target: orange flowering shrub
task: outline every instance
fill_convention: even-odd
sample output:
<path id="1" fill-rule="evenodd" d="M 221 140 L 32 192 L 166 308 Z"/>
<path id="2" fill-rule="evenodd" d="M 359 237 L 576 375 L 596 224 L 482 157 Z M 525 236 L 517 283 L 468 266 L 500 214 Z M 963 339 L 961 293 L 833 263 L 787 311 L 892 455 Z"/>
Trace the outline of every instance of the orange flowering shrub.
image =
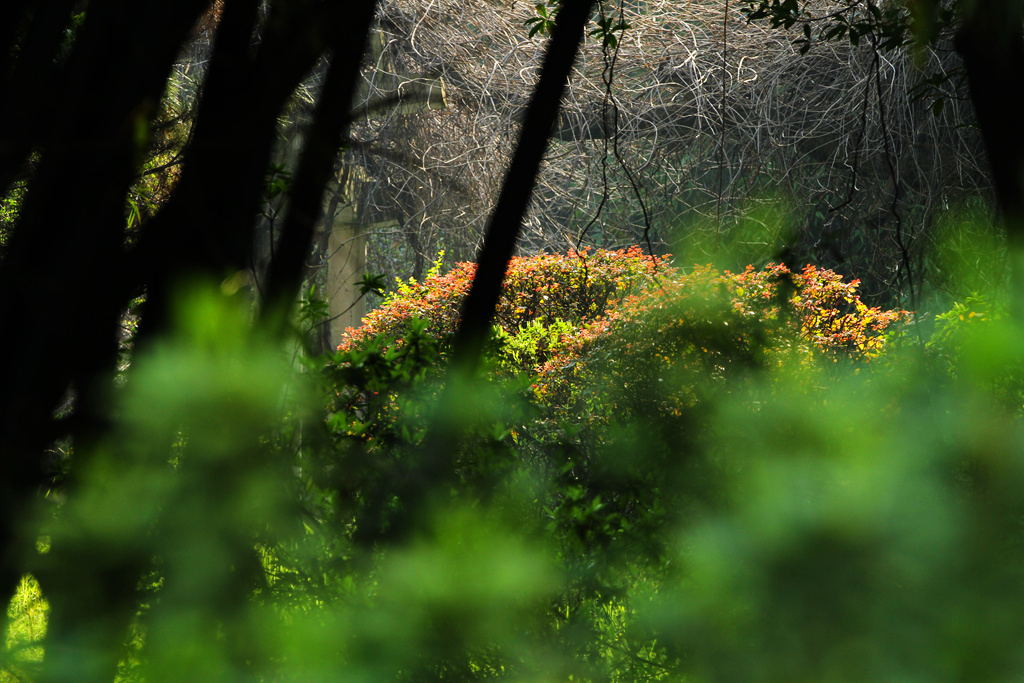
<path id="1" fill-rule="evenodd" d="M 564 403 L 575 386 L 596 373 L 620 390 L 638 387 L 635 398 L 642 403 L 654 395 L 644 377 L 660 381 L 670 373 L 699 372 L 702 378 L 722 378 L 731 367 L 764 365 L 767 353 L 787 348 L 810 353 L 815 350 L 833 356 L 868 361 L 883 352 L 888 328 L 908 315 L 907 311 L 885 310 L 863 304 L 857 293 L 859 280 L 844 281 L 841 275 L 810 265 L 795 273 L 782 264 L 770 264 L 760 271 L 750 266 L 738 274 L 699 266 L 690 273 L 663 278 L 659 286 L 626 299 L 606 316 L 589 323 L 559 345 L 557 351 L 540 369 L 535 389 L 540 398 Z M 692 389 L 682 388 L 682 395 L 675 395 L 668 410 L 674 414 L 697 399 Z"/>
<path id="2" fill-rule="evenodd" d="M 532 353 L 523 354 L 518 365 L 530 371 L 548 356 L 551 344 L 564 334 L 605 315 L 618 300 L 653 283 L 656 277 L 666 276 L 673 272 L 666 258 L 644 255 L 638 246 L 621 250 L 598 250 L 513 258 L 509 266 L 503 290 L 495 315 L 495 333 L 513 347 L 517 346 L 516 335 L 530 339 Z M 447 274 L 431 274 L 422 282 L 402 283 L 397 291 L 388 296 L 383 305 L 366 316 L 361 327 L 347 329 L 339 347 L 342 352 L 357 350 L 376 338 L 390 339 L 400 345 L 411 321 L 419 319 L 426 322 L 425 332 L 444 344 L 456 331 L 462 303 L 470 288 L 476 267 L 474 263 L 459 263 Z"/>
<path id="3" fill-rule="evenodd" d="M 682 341 L 706 355 L 701 363 L 720 375 L 729 358 L 783 346 L 817 350 L 836 357 L 870 360 L 883 352 L 888 328 L 906 316 L 908 312 L 866 306 L 857 295 L 859 280 L 845 281 L 840 274 L 810 265 L 795 273 L 782 264 L 770 264 L 761 270 L 749 266 L 737 274 L 700 266 L 685 275 L 669 265 L 667 256 L 654 257 L 643 254 L 638 246 L 616 251 L 602 250 L 513 258 L 495 316 L 495 334 L 503 343 L 504 352 L 514 354 L 513 365 L 539 375 L 538 394 L 551 393 L 551 384 L 569 380 L 593 360 L 588 357 L 606 347 L 623 357 L 641 354 L 644 362 L 673 364 L 680 350 L 667 345 L 675 332 L 682 334 Z M 463 262 L 446 274 L 432 273 L 422 282 L 403 283 L 357 328 L 348 328 L 338 349 L 344 353 L 365 348 L 372 340 L 401 346 L 412 321 L 422 320 L 422 332 L 440 342 L 440 352 L 457 328 L 462 301 L 470 289 L 476 265 Z M 699 322 L 711 324 L 714 338 L 700 346 Z"/>
<path id="4" fill-rule="evenodd" d="M 555 520 L 590 545 L 619 539 L 639 524 L 663 524 L 664 501 L 688 491 L 696 500 L 713 493 L 705 484 L 714 476 L 699 469 L 715 460 L 697 457 L 711 425 L 708 412 L 714 393 L 733 391 L 745 370 L 818 357 L 870 360 L 884 351 L 887 330 L 907 313 L 868 307 L 857 296 L 858 283 L 810 265 L 796 273 L 779 264 L 735 273 L 700 266 L 685 274 L 670 266 L 665 257 L 652 258 L 635 249 L 519 258 L 512 261 L 496 315 L 495 344 L 490 350 L 504 366 L 531 374 L 537 411 L 503 432 L 512 435 L 517 453 L 532 452 L 559 472 L 560 495 L 552 510 Z M 422 282 L 404 284 L 365 320 L 364 327 L 347 331 L 331 370 L 337 376 L 328 425 L 339 438 L 360 441 L 369 452 L 394 443 L 417 444 L 425 428 L 422 404 L 402 398 L 402 389 L 418 385 L 438 368 L 437 363 L 457 325 L 460 307 L 473 279 L 474 264 L 461 263 L 448 274 L 433 273 Z M 692 462 L 694 467 L 667 467 L 668 460 Z M 664 479 L 665 471 L 678 472 L 671 481 Z M 375 467 L 389 466 L 385 457 Z"/>
<path id="5" fill-rule="evenodd" d="M 893 324 L 909 315 L 907 311 L 882 309 L 868 306 L 861 301 L 858 294 L 859 280 L 844 281 L 842 276 L 832 271 L 807 264 L 800 273 L 792 272 L 782 264 L 770 264 L 758 272 L 750 266 L 737 275 L 725 271 L 722 277 L 733 300 L 733 307 L 747 315 L 759 315 L 775 318 L 778 314 L 777 305 L 765 306 L 765 302 L 777 300 L 782 283 L 791 291 L 786 298 L 792 309 L 791 313 L 799 322 L 799 335 L 819 350 L 865 360 L 876 357 L 883 351 L 886 340 L 885 332 Z"/>

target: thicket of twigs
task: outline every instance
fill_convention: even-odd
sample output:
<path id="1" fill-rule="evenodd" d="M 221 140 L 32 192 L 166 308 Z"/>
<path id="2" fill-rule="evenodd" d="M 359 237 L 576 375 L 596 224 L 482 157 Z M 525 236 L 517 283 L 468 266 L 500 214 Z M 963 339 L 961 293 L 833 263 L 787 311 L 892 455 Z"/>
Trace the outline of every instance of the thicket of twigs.
<path id="1" fill-rule="evenodd" d="M 709 257 L 689 239 L 702 244 L 736 232 L 740 215 L 766 201 L 785 204 L 785 226 L 769 226 L 754 241 L 764 259 L 785 256 L 797 263 L 811 261 L 863 277 L 866 295 L 909 293 L 908 273 L 919 280 L 935 213 L 986 191 L 980 151 L 955 54 L 942 47 L 915 52 L 880 52 L 870 44 L 818 43 L 804 56 L 793 42 L 798 34 L 747 22 L 738 5 L 713 0 L 606 3 L 606 12 L 620 14 L 629 26 L 614 49 L 590 36 L 577 68 L 537 191 L 522 248 L 526 253 L 586 244 L 610 247 L 649 242 L 656 250 L 690 248 L 682 260 L 702 261 Z M 373 234 L 372 253 L 377 269 L 398 275 L 418 274 L 441 247 L 453 258 L 471 258 L 517 131 L 517 123 L 534 82 L 544 41 L 528 37 L 524 23 L 534 12 L 532 3 L 465 3 L 458 0 L 389 0 L 381 13 L 382 56 L 366 69 L 369 102 L 398 95 L 397 83 L 441 77 L 447 90 L 444 109 L 380 108 L 358 128 L 348 158 L 369 174 L 358 200 L 368 216 L 396 218 L 400 225 Z"/>

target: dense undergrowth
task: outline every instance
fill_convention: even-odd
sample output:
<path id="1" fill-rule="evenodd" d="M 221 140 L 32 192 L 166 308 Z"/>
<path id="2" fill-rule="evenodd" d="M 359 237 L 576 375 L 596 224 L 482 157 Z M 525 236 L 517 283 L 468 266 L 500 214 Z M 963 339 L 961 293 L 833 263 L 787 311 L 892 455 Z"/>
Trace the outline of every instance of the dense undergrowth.
<path id="1" fill-rule="evenodd" d="M 795 272 L 779 264 L 732 273 L 705 267 L 685 269 L 635 249 L 521 258 L 512 262 L 480 380 L 457 390 L 456 414 L 435 414 L 447 351 L 474 268 L 468 264 L 402 286 L 327 358 L 301 357 L 299 372 L 275 344 L 246 332 L 247 310 L 239 296 L 203 290 L 183 299 L 176 335 L 139 361 L 126 388 L 114 434 L 90 456 L 73 497 L 54 497 L 42 513 L 34 575 L 9 608 L 15 620 L 7 637 L 8 679 L 33 678 L 40 659 L 47 583 L 61 580 L 59 547 L 91 546 L 96 565 L 78 568 L 79 591 L 103 595 L 106 567 L 127 564 L 149 570 L 121 621 L 106 616 L 85 632 L 62 632 L 46 645 L 46 657 L 71 671 L 113 671 L 120 680 L 513 680 L 536 681 L 1014 680 L 1024 674 L 1021 656 L 1024 483 L 1020 327 L 980 299 L 965 299 L 943 315 L 927 345 L 904 333 L 910 314 L 867 306 L 857 297 L 857 282 L 811 266 Z M 428 434 L 442 419 L 459 427 L 436 463 Z"/>

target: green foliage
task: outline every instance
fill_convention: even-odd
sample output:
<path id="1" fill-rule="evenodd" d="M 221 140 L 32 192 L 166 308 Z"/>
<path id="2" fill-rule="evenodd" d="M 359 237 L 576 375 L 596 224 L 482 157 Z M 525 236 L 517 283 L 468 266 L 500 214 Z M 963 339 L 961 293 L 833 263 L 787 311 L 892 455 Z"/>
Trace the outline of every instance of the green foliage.
<path id="1" fill-rule="evenodd" d="M 38 665 L 44 654 L 41 643 L 45 634 L 47 617 L 47 605 L 41 594 L 38 582 L 34 577 L 26 575 L 21 580 L 16 593 L 7 609 L 9 624 L 4 651 L 3 666 L 0 670 L 0 682 L 25 680 Z"/>
<path id="2" fill-rule="evenodd" d="M 376 295 L 383 296 L 385 292 L 386 284 L 385 286 L 386 275 L 382 274 L 377 274 L 365 273 L 356 285 L 360 292 L 360 295 L 364 296 L 371 293 Z"/>
<path id="3" fill-rule="evenodd" d="M 603 50 L 615 50 L 618 46 L 621 37 L 631 26 L 613 11 L 609 14 L 606 10 L 604 1 L 598 3 L 598 13 L 593 22 L 595 27 L 588 32 L 590 36 L 600 38 Z M 537 35 L 546 36 L 552 33 L 562 0 L 545 0 L 545 2 L 535 4 L 533 8 L 535 15 L 524 21 L 525 26 L 529 27 L 528 37 L 532 38 Z"/>
<path id="4" fill-rule="evenodd" d="M 859 45 L 862 39 L 869 38 L 872 43 L 883 49 L 900 48 L 913 41 L 913 16 L 909 7 L 901 1 L 870 0 L 853 2 L 835 11 L 824 13 L 816 8 L 807 9 L 807 3 L 799 0 L 743 0 L 743 11 L 750 21 L 766 19 L 772 27 L 789 29 L 795 25 L 801 26 L 802 36 L 794 40 L 794 44 L 799 45 L 802 54 L 807 53 L 815 42 L 824 42 L 846 39 L 853 46 Z M 943 9 L 942 19 L 948 21 L 953 17 L 949 10 Z"/>
<path id="5" fill-rule="evenodd" d="M 614 34 L 618 33 L 620 37 L 630 26 L 627 22 L 620 18 L 612 15 L 605 14 L 604 9 L 602 5 L 599 17 L 594 22 L 598 25 L 587 34 L 589 35 L 601 38 L 603 50 L 613 50 L 617 49 L 619 42 L 619 37 Z"/>
<path id="6" fill-rule="evenodd" d="M 1017 340 L 1013 338 L 1006 305 L 987 294 L 976 293 L 954 303 L 950 309 L 937 315 L 935 329 L 925 347 L 949 375 L 964 381 L 980 381 L 991 398 L 1000 402 L 1006 409 L 1024 415 L 1024 365 L 1019 362 L 999 364 L 997 359 L 1012 355 L 1007 351 L 1017 345 Z M 970 359 L 973 367 L 963 368 L 965 358 Z"/>
<path id="7" fill-rule="evenodd" d="M 367 441 L 375 440 L 395 441 L 399 438 L 393 433 L 393 429 L 404 430 L 403 437 L 406 442 L 419 441 L 409 429 L 423 430 L 424 425 L 409 427 L 414 409 L 410 403 L 404 411 L 398 394 L 408 391 L 432 373 L 436 376 L 438 355 L 436 339 L 426 333 L 427 322 L 415 319 L 407 326 L 404 337 L 397 340 L 382 336 L 369 340 L 359 348 L 337 353 L 326 369 L 332 392 L 328 405 L 327 423 L 332 432 L 339 435 Z M 397 426 L 398 415 L 404 416 L 405 422 Z"/>
<path id="8" fill-rule="evenodd" d="M 283 350 L 250 329 L 246 305 L 220 288 L 203 288 L 183 297 L 174 333 L 138 360 L 120 397 L 112 434 L 80 463 L 75 490 L 56 498 L 25 530 L 45 540 L 13 604 L 5 667 L 12 677 L 35 678 L 41 658 L 67 680 L 113 669 L 120 680 L 564 680 L 633 682 L 663 680 L 1014 680 L 1024 674 L 1019 648 L 1024 549 L 1019 540 L 1024 484 L 1022 397 L 999 382 L 1024 364 L 1020 326 L 979 295 L 941 315 L 928 353 L 886 342 L 905 313 L 867 307 L 857 297 L 857 283 L 811 265 L 796 273 L 778 265 L 732 273 L 704 266 L 687 272 L 629 250 L 519 259 L 510 270 L 486 377 L 454 391 L 453 414 L 436 414 L 443 351 L 473 270 L 465 265 L 404 286 L 334 356 L 294 367 Z M 47 603 L 90 613 L 77 629 L 57 628 L 41 643 Z M 460 425 L 440 458 L 426 434 L 444 420 Z M 508 378 L 517 372 L 531 376 L 536 388 Z M 66 556 L 92 558 L 68 571 Z"/>
<path id="9" fill-rule="evenodd" d="M 573 334 L 576 330 L 572 324 L 559 319 L 545 325 L 541 320 L 532 320 L 512 335 L 501 328 L 495 328 L 501 362 L 512 370 L 534 368 L 538 367 L 555 352 L 563 338 Z"/>
<path id="10" fill-rule="evenodd" d="M 560 4 L 558 0 L 539 3 L 534 6 L 536 16 L 529 18 L 523 23 L 530 28 L 528 35 L 531 38 L 538 34 L 543 35 L 550 35 L 554 28 L 557 9 Z"/>
<path id="11" fill-rule="evenodd" d="M 1004 313 L 994 309 L 987 297 L 976 293 L 954 303 L 948 311 L 936 315 L 937 326 L 927 347 L 946 355 L 951 361 L 958 355 L 956 351 L 962 344 L 965 336 L 980 326 L 1005 317 Z"/>
<path id="12" fill-rule="evenodd" d="M 949 305 L 949 300 L 961 299 L 978 292 L 987 292 L 994 296 L 999 292 L 1005 292 L 1009 278 L 1009 264 L 1006 237 L 996 224 L 995 219 L 985 207 L 967 205 L 951 209 L 940 218 L 933 230 L 934 246 L 928 254 L 925 263 L 926 276 L 935 290 L 944 294 L 947 298 L 935 307 L 943 308 Z"/>
<path id="13" fill-rule="evenodd" d="M 778 680 L 810 677 L 842 681 L 885 679 L 913 680 L 1010 679 L 1020 674 L 1021 664 L 1005 634 L 1020 631 L 1021 619 L 1005 601 L 1022 595 L 1012 517 L 1018 514 L 1020 475 L 1020 424 L 979 394 L 960 393 L 905 356 L 902 370 L 832 376 L 825 391 L 813 375 L 785 383 L 784 390 L 765 395 L 761 386 L 745 396 L 759 403 L 733 399 L 720 405 L 712 424 L 715 453 L 725 461 L 718 471 L 723 496 L 686 525 L 672 556 L 674 578 L 665 580 L 666 589 L 646 597 L 643 621 L 672 640 L 665 645 L 685 661 L 685 670 L 697 680 Z"/>
<path id="14" fill-rule="evenodd" d="M 0 254 L 7 241 L 7 236 L 13 228 L 17 221 L 20 212 L 20 208 L 24 195 L 25 186 L 19 183 L 15 185 L 8 194 L 0 199 Z"/>
<path id="15" fill-rule="evenodd" d="M 297 316 L 300 329 L 307 332 L 315 326 L 321 323 L 329 317 L 329 305 L 326 299 L 320 295 L 318 287 L 314 284 L 310 284 L 298 302 L 297 311 Z"/>
<path id="16" fill-rule="evenodd" d="M 265 178 L 265 185 L 263 193 L 264 200 L 269 202 L 278 199 L 287 193 L 291 187 L 293 180 L 292 173 L 284 166 L 280 164 L 272 164 L 267 170 Z"/>

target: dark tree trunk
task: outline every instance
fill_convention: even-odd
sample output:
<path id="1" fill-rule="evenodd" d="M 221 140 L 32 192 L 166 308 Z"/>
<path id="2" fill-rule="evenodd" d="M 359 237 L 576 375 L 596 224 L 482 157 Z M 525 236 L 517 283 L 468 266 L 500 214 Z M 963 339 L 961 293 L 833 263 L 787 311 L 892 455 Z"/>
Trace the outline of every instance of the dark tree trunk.
<path id="1" fill-rule="evenodd" d="M 304 220 L 319 207 L 324 163 L 329 168 L 347 120 L 348 105 L 375 2 L 351 3 L 293 0 L 273 2 L 256 40 L 262 0 L 230 0 L 226 2 L 181 179 L 167 205 L 139 231 L 137 247 L 126 248 L 125 205 L 127 192 L 148 148 L 148 127 L 155 115 L 174 60 L 210 0 L 91 0 L 82 26 L 68 37 L 71 15 L 82 3 L 73 0 L 33 3 L 15 0 L 0 31 L 0 82 L 9 96 L 0 118 L 0 186 L 22 172 L 30 153 L 35 152 L 27 194 L 0 266 L 0 593 L 11 596 L 36 545 L 28 514 L 49 482 L 42 458 L 60 426 L 53 414 L 73 390 L 75 461 L 88 457 L 89 447 L 102 433 L 106 397 L 115 368 L 120 318 L 130 297 L 144 287 L 148 297 L 143 323 L 150 334 L 166 327 L 168 296 L 177 281 L 193 275 L 220 276 L 246 267 L 277 122 L 290 95 L 330 46 L 335 45 L 332 75 L 313 136 L 318 149 L 306 151 L 293 193 L 294 215 L 277 281 L 279 295 L 287 301 L 309 241 Z M 139 573 L 149 560 L 128 548 L 115 560 L 100 558 L 86 543 L 56 542 L 36 570 L 50 605 L 44 680 L 111 680 L 126 623 L 136 605 Z M 242 587 L 229 599 L 247 599 Z"/>
<path id="2" fill-rule="evenodd" d="M 134 264 L 138 281 L 147 287 L 147 301 L 142 322 L 143 342 L 167 326 L 169 294 L 182 279 L 193 277 L 220 278 L 246 269 L 251 260 L 254 221 L 260 206 L 277 127 L 277 119 L 294 90 L 328 48 L 333 31 L 338 30 L 351 8 L 345 4 L 310 2 L 274 2 L 258 45 L 252 46 L 252 30 L 261 0 L 237 0 L 226 2 L 190 146 L 184 158 L 182 178 L 167 206 L 145 227 Z"/>
<path id="3" fill-rule="evenodd" d="M 1013 304 L 1018 314 L 1023 312 L 1024 301 L 1019 301 L 1024 283 L 1024 264 L 1020 263 L 1021 253 L 1024 248 L 1024 136 L 1021 132 L 1020 116 L 1024 108 L 1024 4 L 1018 0 L 986 0 L 975 7 L 966 17 L 956 36 L 956 48 L 966 67 L 971 99 L 988 157 L 993 185 L 1013 256 L 1013 278 L 1016 291 Z"/>
<path id="4" fill-rule="evenodd" d="M 144 288 L 148 297 L 142 325 L 149 336 L 167 326 L 170 292 L 184 277 L 220 277 L 246 268 L 278 118 L 292 92 L 325 52 L 333 48 L 334 63 L 290 196 L 288 223 L 271 276 L 271 301 L 289 302 L 294 294 L 336 145 L 349 122 L 348 107 L 374 3 L 274 0 L 256 40 L 262 0 L 226 0 L 181 179 L 166 206 L 141 228 L 136 247 L 126 249 L 125 197 L 147 147 L 146 130 L 155 114 L 174 58 L 210 0 L 92 0 L 66 60 L 55 53 L 65 47 L 54 31 L 76 6 L 57 0 L 39 29 L 39 49 L 52 57 L 34 60 L 42 82 L 54 83 L 52 118 L 32 117 L 28 146 L 16 140 L 0 151 L 0 181 L 36 150 L 39 160 L 0 271 L 0 587 L 5 597 L 12 593 L 36 542 L 25 522 L 40 490 L 48 484 L 41 456 L 54 437 L 54 412 L 71 389 L 76 389 L 77 436 L 83 446 L 102 431 L 102 395 L 113 374 L 119 318 L 130 296 Z M 44 680 L 111 680 L 128 618 L 135 606 L 139 572 L 150 559 L 128 546 L 113 559 L 101 557 L 85 541 L 55 541 L 38 573 L 51 606 Z M 565 0 L 479 258 L 479 266 L 456 340 L 453 366 L 460 372 L 471 369 L 479 358 L 569 75 L 594 1 Z M 451 477 L 448 438 L 454 433 L 443 427 L 434 433 L 434 445 L 409 475 L 403 498 L 413 504 L 423 487 Z M 0 70 L 7 81 L 29 83 L 7 50 Z M 228 605 L 249 599 L 243 584 L 223 597 Z M 25 25 L 0 35 L 8 48 Z M 17 17 L 27 18 L 29 4 L 15 1 Z"/>
<path id="5" fill-rule="evenodd" d="M 452 360 L 454 365 L 473 366 L 478 360 L 495 312 L 508 264 L 513 255 L 543 157 L 547 149 L 552 129 L 557 119 L 561 101 L 593 6 L 593 0 L 565 0 L 561 7 L 551 41 L 544 59 L 541 75 L 524 118 L 517 147 L 508 170 L 496 205 L 492 213 L 477 261 L 477 271 L 469 294 L 463 306 L 460 326 L 455 337 Z"/>
<path id="6" fill-rule="evenodd" d="M 279 329 L 285 324 L 304 277 L 304 264 L 312 245 L 316 224 L 322 212 L 324 191 L 332 173 L 337 152 L 351 123 L 352 102 L 357 88 L 360 69 L 376 8 L 376 0 L 368 0 L 351 7 L 342 25 L 338 25 L 332 36 L 332 58 L 289 194 L 287 213 L 280 240 L 269 269 L 263 307 L 263 319 Z"/>
<path id="7" fill-rule="evenodd" d="M 12 181 L 20 171 L 33 147 L 41 144 L 40 136 L 46 131 L 55 114 L 54 94 L 61 91 L 62 62 L 59 58 L 59 50 L 71 20 L 71 12 L 76 0 L 55 0 L 43 3 L 29 3 L 19 0 L 8 13 L 0 29 L 0 90 L 9 104 L 0 108 L 0 194 L 6 193 Z M 18 48 L 16 59 L 14 48 L 16 40 Z"/>
<path id="8" fill-rule="evenodd" d="M 54 413 L 71 387 L 77 388 L 77 437 L 95 434 L 97 390 L 111 379 L 119 316 L 129 296 L 123 274 L 124 210 L 126 193 L 147 143 L 138 135 L 157 106 L 176 53 L 207 2 L 198 0 L 164 3 L 138 3 L 110 0 L 92 2 L 63 69 L 62 87 L 52 95 L 52 119 L 45 117 L 27 130 L 39 159 L 0 270 L 0 425 L 0 592 L 7 598 L 15 588 L 35 541 L 23 527 L 37 495 L 47 482 L 42 455 L 55 434 Z M 60 24 L 56 12 L 42 39 L 51 54 L 22 54 L 29 62 L 16 61 L 12 66 L 18 81 L 31 82 L 33 70 L 45 84 L 60 57 L 51 29 Z M 4 159 L 7 172 L 21 160 L 16 149 Z M 51 608 L 59 625 L 59 601 L 51 600 Z"/>

